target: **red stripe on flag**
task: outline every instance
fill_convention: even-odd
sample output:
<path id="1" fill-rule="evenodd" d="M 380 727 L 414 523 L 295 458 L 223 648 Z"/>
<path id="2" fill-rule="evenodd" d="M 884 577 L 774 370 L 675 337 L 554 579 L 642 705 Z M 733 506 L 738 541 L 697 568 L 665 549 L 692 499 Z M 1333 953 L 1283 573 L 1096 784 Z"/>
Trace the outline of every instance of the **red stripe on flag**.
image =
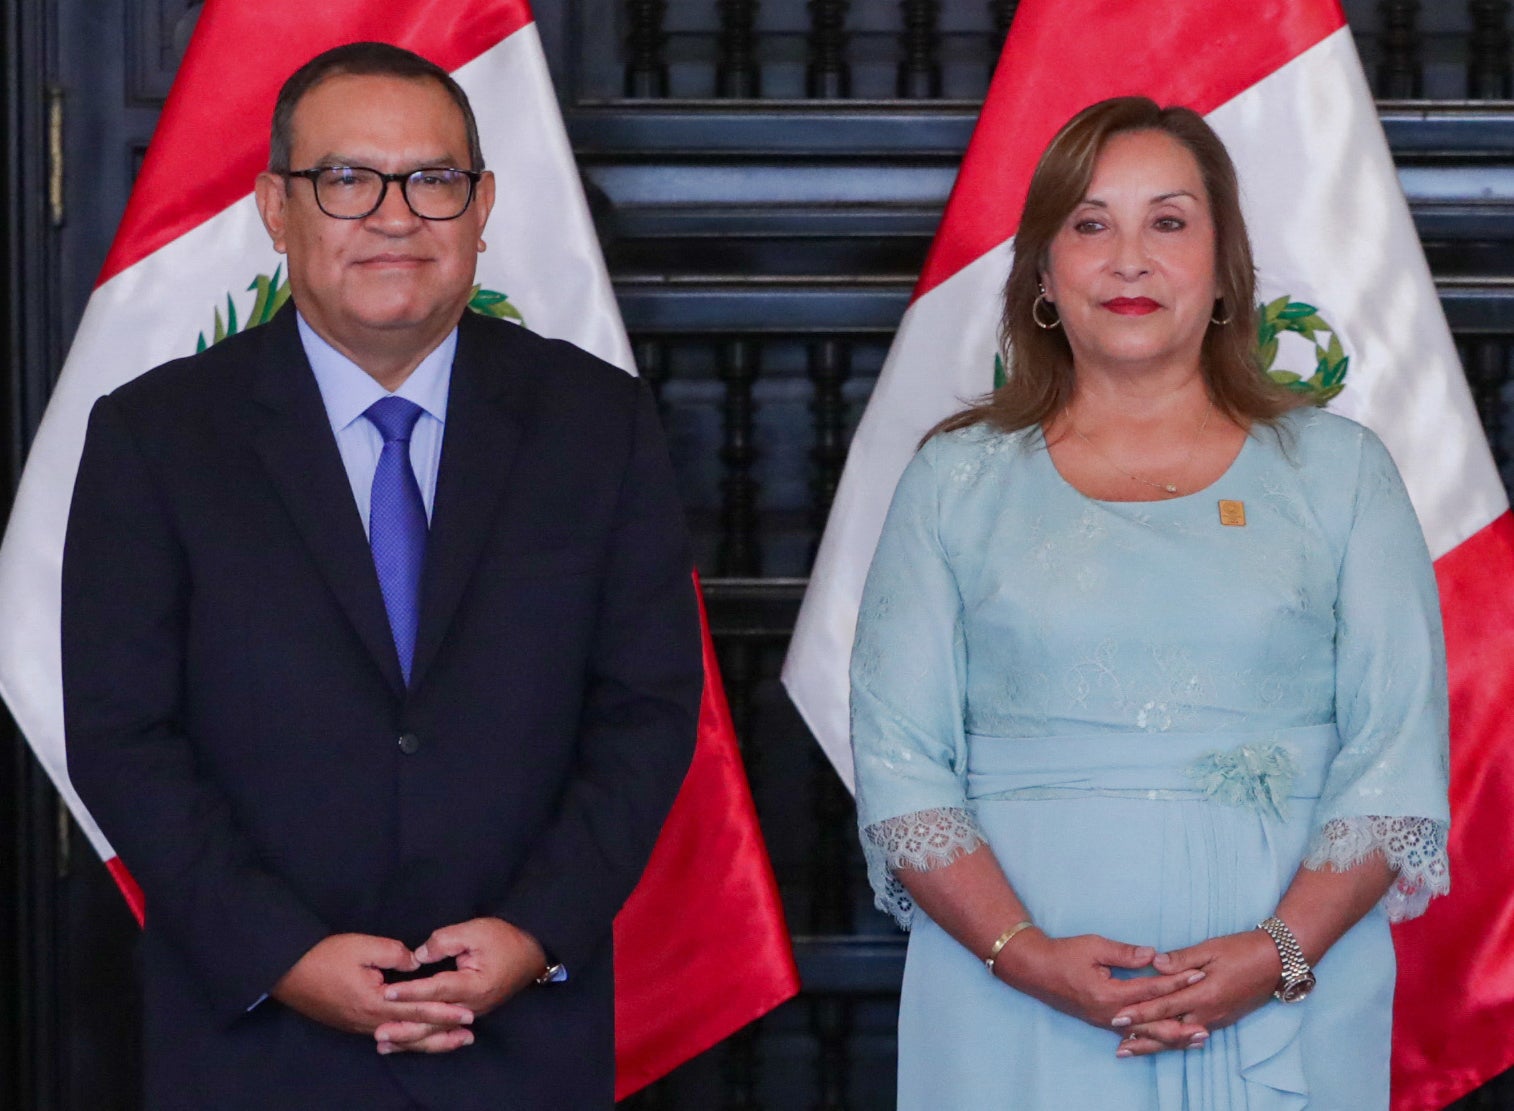
<path id="1" fill-rule="evenodd" d="M 1394 1011 L 1393 1111 L 1426 1111 L 1441 1108 L 1514 1064 L 1514 900 L 1514 852 L 1510 852 L 1509 825 L 1514 809 L 1514 547 L 1514 516 L 1507 512 L 1435 562 L 1445 626 L 1451 696 L 1451 895 L 1433 900 L 1426 915 L 1394 927 L 1399 969 Z"/>
<path id="2" fill-rule="evenodd" d="M 798 993 L 799 982 L 777 889 L 760 832 L 722 685 L 701 593 L 700 602 L 705 683 L 693 763 L 640 882 L 615 922 L 615 945 L 617 1101 L 645 1086 Z"/>
<path id="3" fill-rule="evenodd" d="M 1347 24 L 1338 0 L 1250 0 L 1169 0 L 1161 5 L 1120 0 L 1061 0 L 1019 5 L 984 107 L 913 296 L 917 299 L 1016 233 L 1029 181 L 1043 148 L 1074 113 L 1100 100 L 1119 95 L 1147 95 L 1163 105 L 1182 104 L 1206 115 Z M 1046 59 L 1063 59 L 1065 64 L 1048 67 Z"/>
<path id="4" fill-rule="evenodd" d="M 296 67 L 330 47 L 353 41 L 378 40 L 409 48 L 453 72 L 532 21 L 528 0 L 476 0 L 464 5 L 451 0 L 412 0 L 404 5 L 376 4 L 369 0 L 266 0 L 252 5 L 241 0 L 208 0 L 166 103 L 132 195 L 97 284 L 103 283 L 249 194 L 256 174 L 267 167 L 269 123 L 278 89 Z"/>
<path id="5" fill-rule="evenodd" d="M 139 927 L 145 926 L 145 899 L 142 890 L 118 856 L 114 856 L 105 861 L 106 868 L 122 894 Z"/>

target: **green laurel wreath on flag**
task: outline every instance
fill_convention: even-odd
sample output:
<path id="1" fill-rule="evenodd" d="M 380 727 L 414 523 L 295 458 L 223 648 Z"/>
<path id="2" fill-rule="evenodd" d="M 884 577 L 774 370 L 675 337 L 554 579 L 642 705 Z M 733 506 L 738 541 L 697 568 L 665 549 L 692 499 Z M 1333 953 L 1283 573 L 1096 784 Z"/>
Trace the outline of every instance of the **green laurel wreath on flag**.
<path id="1" fill-rule="evenodd" d="M 1258 353 L 1262 370 L 1274 381 L 1294 392 L 1309 395 L 1316 406 L 1323 407 L 1342 392 L 1350 362 L 1333 327 L 1322 318 L 1314 306 L 1293 300 L 1286 295 L 1258 306 Z M 1290 331 L 1313 344 L 1316 352 L 1315 373 L 1309 378 L 1285 369 L 1273 369 L 1279 350 L 1279 335 Z M 1001 352 L 994 355 L 993 389 L 998 389 L 1007 383 L 1007 369 Z M 1321 333 L 1328 334 L 1328 343 L 1321 340 Z"/>
<path id="2" fill-rule="evenodd" d="M 290 297 L 290 288 L 279 264 L 272 275 L 257 275 L 246 291 L 257 291 L 253 307 L 244 324 L 239 321 L 235 301 L 231 292 L 226 295 L 226 312 L 224 318 L 219 307 L 215 309 L 213 330 L 208 341 L 204 332 L 199 333 L 196 349 L 198 353 L 247 327 L 267 323 Z M 525 327 L 525 318 L 503 292 L 485 289 L 476 284 L 472 289 L 468 309 L 485 316 L 513 320 Z"/>
<path id="3" fill-rule="evenodd" d="M 283 276 L 281 263 L 272 275 L 258 275 L 248 287 L 248 291 L 256 291 L 256 298 L 246 326 L 250 327 L 267 322 L 288 299 L 290 294 L 288 282 Z M 213 335 L 208 343 L 204 331 L 199 334 L 196 346 L 196 353 L 202 352 L 208 347 L 241 330 L 234 299 L 229 292 L 226 296 L 226 315 L 224 319 L 219 308 L 215 310 Z"/>
<path id="4" fill-rule="evenodd" d="M 1294 392 L 1309 395 L 1315 405 L 1322 407 L 1342 392 L 1350 361 L 1333 327 L 1322 318 L 1315 307 L 1284 295 L 1259 306 L 1258 341 L 1259 358 L 1264 372 L 1274 381 Z M 1314 345 L 1317 361 L 1313 375 L 1307 378 L 1286 369 L 1273 369 L 1279 351 L 1279 336 L 1286 332 L 1293 332 Z M 1321 334 L 1328 334 L 1328 342 L 1322 341 Z"/>
<path id="5" fill-rule="evenodd" d="M 510 303 L 507 295 L 497 291 L 484 289 L 479 285 L 474 285 L 468 306 L 473 312 L 498 319 L 510 319 L 524 326 L 526 322 L 524 316 Z"/>

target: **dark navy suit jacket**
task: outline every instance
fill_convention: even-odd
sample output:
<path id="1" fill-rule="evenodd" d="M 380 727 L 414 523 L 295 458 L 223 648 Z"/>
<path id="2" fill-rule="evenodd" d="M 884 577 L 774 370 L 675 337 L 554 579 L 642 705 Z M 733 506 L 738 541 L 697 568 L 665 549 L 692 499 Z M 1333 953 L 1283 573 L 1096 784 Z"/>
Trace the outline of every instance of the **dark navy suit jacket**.
<path id="1" fill-rule="evenodd" d="M 270 322 L 140 377 L 99 402 L 92 415 L 69 520 L 63 572 L 63 665 L 69 770 L 77 789 L 147 896 L 143 943 L 148 1101 L 152 1108 L 582 1108 L 610 1106 L 613 1080 L 612 919 L 637 881 L 691 758 L 703 672 L 689 546 L 652 400 L 644 384 L 570 345 L 470 313 L 460 322 L 410 686 L 403 684 L 364 530 L 289 309 Z M 359 931 L 418 944 L 436 927 L 491 913 L 529 930 L 571 973 L 567 983 L 531 988 L 476 1023 L 477 1044 L 444 1056 L 377 1055 L 371 1039 L 327 1029 L 270 1000 L 248 1009 L 321 937 Z"/>

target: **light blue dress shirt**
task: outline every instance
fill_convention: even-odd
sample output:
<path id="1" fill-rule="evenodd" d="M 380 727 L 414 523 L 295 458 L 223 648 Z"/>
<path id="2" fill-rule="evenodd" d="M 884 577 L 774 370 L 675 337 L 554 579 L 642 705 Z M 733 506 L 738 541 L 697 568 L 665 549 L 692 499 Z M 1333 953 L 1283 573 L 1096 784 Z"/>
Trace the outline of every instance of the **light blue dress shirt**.
<path id="1" fill-rule="evenodd" d="M 362 416 L 371 404 L 390 395 L 374 378 L 317 334 L 301 316 L 296 317 L 302 343 L 315 377 L 364 526 L 369 528 L 371 487 L 384 442 L 377 428 Z M 457 342 L 456 328 L 421 362 L 393 394 L 419 405 L 422 411 L 413 430 L 410 443 L 411 460 L 429 521 L 432 515 L 443 440 L 452 366 Z"/>

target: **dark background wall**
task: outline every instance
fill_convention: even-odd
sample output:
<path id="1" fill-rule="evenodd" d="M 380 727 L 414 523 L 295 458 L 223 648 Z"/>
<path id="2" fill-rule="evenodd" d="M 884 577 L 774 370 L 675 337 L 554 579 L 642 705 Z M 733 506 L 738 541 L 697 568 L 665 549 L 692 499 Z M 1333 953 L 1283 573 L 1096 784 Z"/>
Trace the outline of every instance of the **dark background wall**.
<path id="1" fill-rule="evenodd" d="M 536 13 L 640 367 L 659 392 L 706 585 L 725 678 L 801 962 L 806 994 L 634 1100 L 637 1109 L 891 1107 L 894 1001 L 902 958 L 901 938 L 871 906 L 855 843 L 851 804 L 777 685 L 777 670 L 847 444 L 923 259 L 1016 3 L 990 0 L 537 0 Z M 0 331 L 8 348 L 0 404 L 0 490 L 10 492 L 200 6 L 187 0 L 3 0 L 0 171 L 4 175 Z M 1506 476 L 1510 476 L 1510 343 L 1514 333 L 1514 95 L 1507 0 L 1354 0 L 1345 4 L 1484 422 Z M 130 920 L 93 853 L 76 833 L 13 729 L 0 742 L 0 1107 L 95 1110 L 138 1107 Z M 1460 1111 L 1514 1106 L 1508 1084 L 1472 1096 Z"/>

